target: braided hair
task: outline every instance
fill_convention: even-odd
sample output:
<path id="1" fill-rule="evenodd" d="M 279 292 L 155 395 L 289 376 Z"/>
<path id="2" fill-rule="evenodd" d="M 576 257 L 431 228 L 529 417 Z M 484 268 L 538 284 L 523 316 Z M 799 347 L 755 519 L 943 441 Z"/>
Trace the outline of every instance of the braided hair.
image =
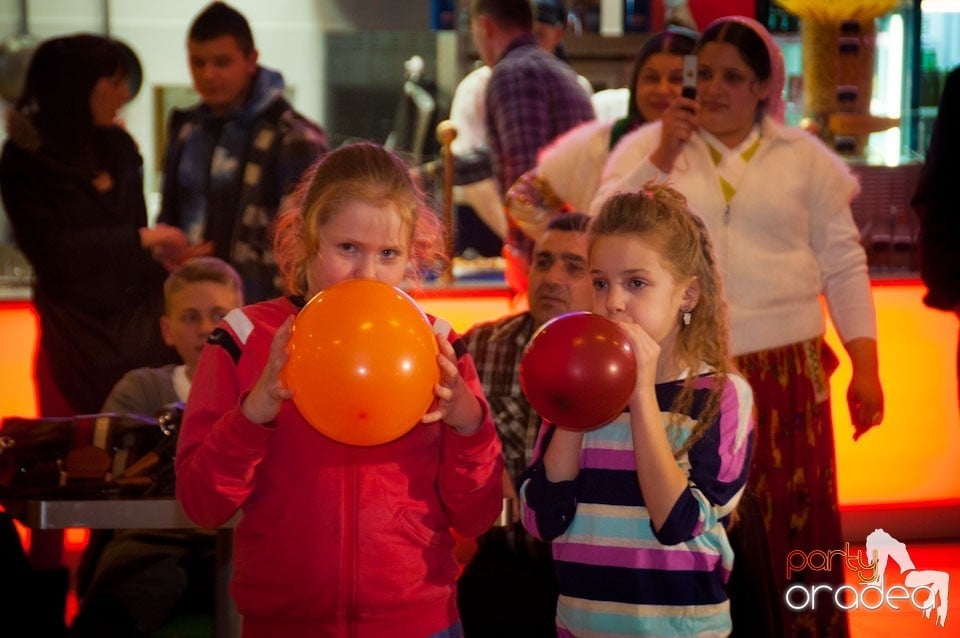
<path id="1" fill-rule="evenodd" d="M 709 234 L 702 220 L 687 208 L 685 197 L 670 186 L 648 182 L 641 191 L 619 193 L 607 200 L 590 227 L 591 249 L 597 237 L 628 234 L 639 235 L 658 248 L 663 263 L 677 282 L 695 277 L 699 284 L 700 292 L 696 307 L 691 316 L 689 325 L 683 325 L 680 316 L 676 318 L 681 327 L 677 339 L 677 357 L 690 372 L 685 379 L 683 388 L 674 401 L 672 427 L 680 427 L 681 414 L 686 414 L 692 405 L 698 371 L 705 365 L 713 370 L 713 382 L 691 435 L 675 454 L 679 458 L 697 442 L 719 413 L 722 390 L 726 383 L 726 377 L 733 369 L 728 340 L 729 330 L 726 301 Z"/>

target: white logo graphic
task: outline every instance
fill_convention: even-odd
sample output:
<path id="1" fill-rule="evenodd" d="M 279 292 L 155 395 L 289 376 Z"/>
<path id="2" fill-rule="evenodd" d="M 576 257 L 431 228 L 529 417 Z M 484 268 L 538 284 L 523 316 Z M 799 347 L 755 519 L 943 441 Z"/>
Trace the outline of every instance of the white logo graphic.
<path id="1" fill-rule="evenodd" d="M 882 529 L 876 529 L 866 537 L 866 553 L 877 564 L 873 581 L 867 582 L 876 582 L 880 589 L 884 591 L 884 575 L 888 560 L 892 559 L 900 568 L 900 573 L 904 575 L 904 586 L 913 589 L 915 593 L 924 588 L 930 593 L 920 606 L 925 618 L 930 618 L 931 612 L 936 606 L 936 624 L 944 628 L 948 609 L 948 594 L 949 576 L 946 572 L 931 570 L 918 570 L 908 552 L 906 545 L 893 537 Z"/>
<path id="2" fill-rule="evenodd" d="M 833 603 L 836 607 L 847 610 L 856 609 L 876 610 L 885 605 L 894 610 L 901 610 L 900 604 L 910 604 L 927 618 L 936 610 L 935 625 L 944 628 L 948 609 L 949 573 L 942 571 L 917 569 L 905 545 L 882 529 L 876 529 L 867 536 L 865 545 L 866 557 L 859 548 L 852 552 L 848 542 L 843 549 L 806 551 L 794 550 L 787 555 L 787 580 L 794 573 L 800 571 L 833 571 L 836 562 L 857 574 L 860 588 L 846 584 L 836 587 L 829 584 L 808 585 L 797 583 L 788 587 L 783 598 L 786 604 L 793 611 L 815 610 L 818 604 Z M 891 560 L 899 566 L 903 581 L 886 587 L 884 577 L 887 566 Z"/>

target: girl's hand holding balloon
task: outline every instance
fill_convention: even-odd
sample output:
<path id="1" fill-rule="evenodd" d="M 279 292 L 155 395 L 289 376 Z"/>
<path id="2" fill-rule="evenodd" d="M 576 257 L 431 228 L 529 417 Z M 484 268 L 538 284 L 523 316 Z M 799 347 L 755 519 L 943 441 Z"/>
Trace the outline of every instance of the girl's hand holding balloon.
<path id="1" fill-rule="evenodd" d="M 278 414 L 284 400 L 292 398 L 293 392 L 283 384 L 281 373 L 288 358 L 287 345 L 292 333 L 292 326 L 295 318 L 291 316 L 280 326 L 273 338 L 266 366 L 254 387 L 242 402 L 241 409 L 245 417 L 253 423 L 264 424 L 270 423 Z"/>
<path id="2" fill-rule="evenodd" d="M 462 435 L 469 436 L 475 433 L 482 423 L 483 411 L 477 399 L 460 376 L 453 347 L 445 338 L 438 336 L 437 340 L 440 351 L 437 359 L 441 374 L 440 381 L 435 387 L 436 400 L 431 411 L 424 415 L 422 422 L 430 423 L 442 420 Z"/>
<path id="3" fill-rule="evenodd" d="M 657 367 L 661 350 L 660 346 L 640 325 L 628 322 L 618 321 L 617 323 L 630 338 L 637 361 L 637 371 L 635 388 L 631 400 L 631 405 L 637 396 L 638 391 L 646 389 L 653 390 L 656 380 Z"/>
<path id="4" fill-rule="evenodd" d="M 662 412 L 657 398 L 655 385 L 658 373 L 667 377 L 675 377 L 680 370 L 657 370 L 661 358 L 661 345 L 637 323 L 617 322 L 630 337 L 637 360 L 637 382 L 629 402 L 630 422 L 637 476 L 646 507 L 650 513 L 650 520 L 657 531 L 663 527 L 680 495 L 688 486 L 688 478 L 685 471 L 677 463 L 671 443 L 664 427 Z"/>

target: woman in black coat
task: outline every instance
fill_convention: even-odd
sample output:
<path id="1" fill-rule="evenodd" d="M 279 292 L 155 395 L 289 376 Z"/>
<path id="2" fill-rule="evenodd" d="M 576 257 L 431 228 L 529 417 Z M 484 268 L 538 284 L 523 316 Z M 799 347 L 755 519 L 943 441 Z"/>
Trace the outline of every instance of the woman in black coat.
<path id="1" fill-rule="evenodd" d="M 67 416 L 97 413 L 115 382 L 130 368 L 159 365 L 175 360 L 175 353 L 162 342 L 158 320 L 163 311 L 162 284 L 167 270 L 185 257 L 186 241 L 181 231 L 168 226 L 148 227 L 142 177 L 142 159 L 132 138 L 114 122 L 118 111 L 129 99 L 124 52 L 116 42 L 95 35 L 76 35 L 47 40 L 34 52 L 23 92 L 8 120 L 8 137 L 0 157 L 0 190 L 17 244 L 33 267 L 33 302 L 40 320 L 40 342 L 34 366 L 41 416 Z"/>

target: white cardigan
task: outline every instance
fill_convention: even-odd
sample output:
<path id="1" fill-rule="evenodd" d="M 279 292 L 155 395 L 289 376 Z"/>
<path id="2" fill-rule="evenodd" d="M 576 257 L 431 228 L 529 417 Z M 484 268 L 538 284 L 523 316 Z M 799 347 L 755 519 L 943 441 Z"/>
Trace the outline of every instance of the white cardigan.
<path id="1" fill-rule="evenodd" d="M 569 204 L 576 211 L 586 212 L 600 184 L 601 173 L 609 154 L 609 145 L 610 133 L 614 122 L 594 120 L 580 124 L 556 139 L 539 153 L 537 169 L 538 174 L 548 182 L 556 194 Z"/>
<path id="2" fill-rule="evenodd" d="M 729 310 L 733 353 L 737 355 L 788 345 L 824 334 L 825 324 L 819 294 L 825 295 L 830 315 L 844 344 L 857 337 L 876 338 L 876 322 L 864 249 L 849 204 L 859 191 L 859 184 L 846 164 L 813 136 L 797 128 L 785 127 L 766 117 L 761 126 L 761 142 L 727 208 L 707 143 L 696 133 L 686 145 L 669 175 L 661 173 L 648 159 L 660 141 L 661 124 L 657 121 L 622 138 L 605 165 L 600 187 L 588 210 L 596 216 L 604 199 L 619 191 L 635 190 L 651 180 L 667 181 L 687 198 L 690 209 L 701 217 L 710 231 L 724 283 Z"/>

